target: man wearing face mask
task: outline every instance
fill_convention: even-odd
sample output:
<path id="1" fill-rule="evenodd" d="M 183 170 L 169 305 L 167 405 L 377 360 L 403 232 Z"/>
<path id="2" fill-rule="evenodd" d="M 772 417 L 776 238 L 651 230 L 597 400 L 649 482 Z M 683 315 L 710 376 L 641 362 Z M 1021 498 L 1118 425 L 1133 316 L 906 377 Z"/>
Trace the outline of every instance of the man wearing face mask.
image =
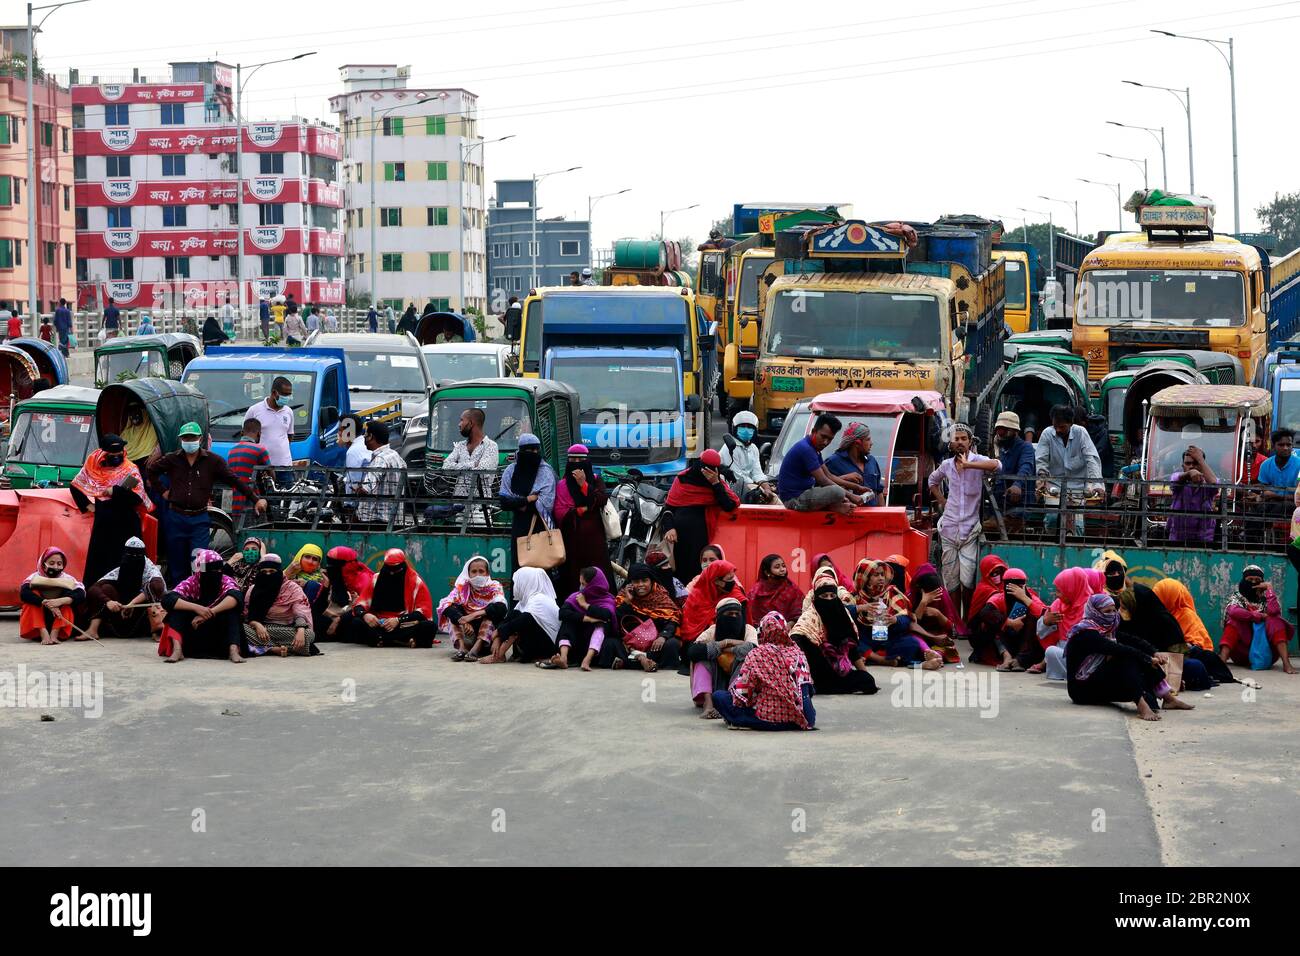
<path id="1" fill-rule="evenodd" d="M 210 526 L 207 509 L 215 484 L 227 485 L 254 502 L 257 514 L 265 513 L 267 502 L 246 481 L 231 472 L 225 460 L 202 448 L 202 430 L 196 422 L 188 422 L 179 429 L 180 451 L 155 458 L 147 467 L 148 482 L 168 501 L 167 534 L 168 579 L 174 584 L 184 578 L 190 567 L 190 558 L 195 549 L 207 548 L 210 541 Z M 163 476 L 169 480 L 167 490 L 160 487 Z"/>
<path id="2" fill-rule="evenodd" d="M 739 411 L 732 419 L 732 433 L 724 437 L 724 445 L 720 451 L 721 465 L 730 469 L 735 479 L 732 486 L 744 504 L 779 504 L 772 482 L 765 473 L 761 464 L 759 448 L 754 444 L 757 433 L 758 418 L 751 411 Z"/>
<path id="3" fill-rule="evenodd" d="M 271 389 L 265 400 L 250 407 L 245 414 L 245 420 L 256 419 L 261 425 L 260 444 L 266 449 L 270 465 L 277 468 L 290 467 L 292 463 L 290 441 L 294 428 L 294 412 L 290 406 L 293 396 L 293 383 L 285 376 L 277 376 L 272 382 Z"/>

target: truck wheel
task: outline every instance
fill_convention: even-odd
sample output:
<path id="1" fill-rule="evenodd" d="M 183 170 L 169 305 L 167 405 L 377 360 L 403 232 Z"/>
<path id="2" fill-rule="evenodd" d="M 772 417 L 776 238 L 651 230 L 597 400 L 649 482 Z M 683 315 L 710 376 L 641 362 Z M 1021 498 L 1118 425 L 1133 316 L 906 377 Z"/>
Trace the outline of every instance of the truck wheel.
<path id="1" fill-rule="evenodd" d="M 210 508 L 208 513 L 210 524 L 210 532 L 209 547 L 226 558 L 230 557 L 236 550 L 236 539 L 233 520 L 226 513 Z"/>
<path id="2" fill-rule="evenodd" d="M 981 453 L 985 454 L 989 457 L 996 457 L 989 452 L 994 446 L 992 433 L 994 420 L 992 407 L 986 403 L 980 410 L 974 424 L 977 439 L 983 444 L 984 449 Z"/>

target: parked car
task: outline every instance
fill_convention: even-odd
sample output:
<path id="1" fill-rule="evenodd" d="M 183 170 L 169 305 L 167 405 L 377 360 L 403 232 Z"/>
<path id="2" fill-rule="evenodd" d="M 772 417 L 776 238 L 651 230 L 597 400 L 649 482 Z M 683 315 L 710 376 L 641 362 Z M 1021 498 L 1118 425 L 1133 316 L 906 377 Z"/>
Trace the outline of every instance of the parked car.
<path id="1" fill-rule="evenodd" d="M 434 386 L 419 345 L 413 335 L 333 333 L 316 332 L 308 336 L 306 347 L 340 349 L 344 352 L 347 369 L 347 385 L 354 407 L 372 406 L 397 400 L 401 401 L 401 430 L 405 429 L 411 418 L 426 412 L 428 397 Z"/>
<path id="2" fill-rule="evenodd" d="M 508 361 L 511 350 L 509 345 L 478 342 L 424 345 L 421 348 L 430 377 L 435 387 L 475 378 L 488 378 L 509 377 Z"/>

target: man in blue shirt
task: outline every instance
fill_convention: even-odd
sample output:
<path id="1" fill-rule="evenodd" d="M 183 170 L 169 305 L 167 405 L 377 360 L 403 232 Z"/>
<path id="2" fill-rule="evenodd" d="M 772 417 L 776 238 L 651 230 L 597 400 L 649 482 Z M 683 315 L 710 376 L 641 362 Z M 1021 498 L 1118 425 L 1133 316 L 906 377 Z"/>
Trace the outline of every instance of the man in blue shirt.
<path id="1" fill-rule="evenodd" d="M 1262 496 L 1269 513 L 1289 513 L 1289 505 L 1300 477 L 1300 458 L 1292 454 L 1295 434 L 1291 428 L 1280 428 L 1272 433 L 1271 442 L 1274 455 L 1261 464 L 1258 474 L 1258 483 L 1263 486 Z"/>
<path id="2" fill-rule="evenodd" d="M 55 309 L 53 323 L 59 339 L 59 349 L 65 357 L 69 355 L 70 338 L 72 333 L 72 314 L 66 299 L 60 299 L 60 306 Z M 113 300 L 109 299 L 110 305 Z"/>
<path id="3" fill-rule="evenodd" d="M 1024 508 L 1035 506 L 1036 448 L 1021 436 L 1020 420 L 1017 412 L 1005 411 L 1000 414 L 995 422 L 994 439 L 999 458 L 999 472 L 1003 475 L 1020 477 L 1028 480 L 1016 481 L 1000 478 L 995 483 L 995 489 L 1008 527 L 1023 528 Z M 985 523 L 986 530 L 996 530 L 996 519 L 990 518 Z"/>
<path id="4" fill-rule="evenodd" d="M 826 469 L 821 453 L 830 443 L 841 428 L 839 418 L 823 412 L 817 416 L 810 434 L 793 445 L 782 460 L 777 482 L 777 495 L 788 509 L 800 511 L 834 510 L 846 514 L 864 502 L 859 494 L 863 487 L 851 478 L 844 478 L 830 474 Z"/>
<path id="5" fill-rule="evenodd" d="M 844 430 L 838 451 L 826 461 L 825 468 L 831 475 L 856 479 L 866 490 L 862 496 L 866 505 L 877 506 L 881 504 L 880 498 L 883 488 L 881 469 L 878 462 L 870 453 L 872 446 L 871 430 L 865 423 L 851 422 Z"/>
<path id="6" fill-rule="evenodd" d="M 120 312 L 115 303 L 114 298 L 108 297 L 103 313 L 103 327 L 106 332 L 106 338 L 110 339 L 115 337 L 119 334 L 120 324 Z M 61 299 L 61 305 L 66 304 Z"/>

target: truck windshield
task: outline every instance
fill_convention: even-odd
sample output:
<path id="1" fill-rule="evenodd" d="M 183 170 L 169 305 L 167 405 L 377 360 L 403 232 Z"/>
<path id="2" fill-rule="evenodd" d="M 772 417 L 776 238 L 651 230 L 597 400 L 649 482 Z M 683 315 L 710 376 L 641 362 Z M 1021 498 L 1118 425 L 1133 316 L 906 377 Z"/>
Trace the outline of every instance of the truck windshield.
<path id="1" fill-rule="evenodd" d="M 1156 414 L 1154 418 L 1147 453 L 1147 480 L 1163 480 L 1182 470 L 1182 457 L 1191 444 L 1203 450 L 1207 462 L 1215 472 L 1220 482 L 1230 483 L 1236 480 L 1239 458 L 1237 440 L 1239 422 L 1217 423 L 1190 416 L 1169 416 Z"/>
<path id="2" fill-rule="evenodd" d="M 484 434 L 495 442 L 501 452 L 517 451 L 519 435 L 533 431 L 528 405 L 522 398 L 459 398 L 449 396 L 433 403 L 426 447 L 434 452 L 449 453 L 455 443 L 464 440 L 458 429 L 461 415 L 467 408 L 481 409 L 485 415 Z"/>
<path id="3" fill-rule="evenodd" d="M 757 310 L 758 290 L 758 278 L 761 274 L 773 261 L 772 257 L 764 256 L 759 257 L 751 256 L 743 260 L 739 284 L 738 301 L 738 311 L 745 312 L 753 312 Z"/>
<path id="4" fill-rule="evenodd" d="M 1278 383 L 1278 402 L 1275 416 L 1276 426 L 1290 428 L 1294 430 L 1300 428 L 1300 378 L 1282 378 Z"/>
<path id="5" fill-rule="evenodd" d="M 93 414 L 68 414 L 49 412 L 19 413 L 9 444 L 8 461 L 39 465 L 77 466 L 84 463 L 88 455 L 97 445 Z"/>
<path id="6" fill-rule="evenodd" d="M 425 391 L 425 381 L 420 368 L 421 357 L 418 352 L 395 353 L 387 352 L 355 351 L 350 349 L 345 352 L 349 390 L 372 390 L 386 392 L 419 393 Z"/>
<path id="7" fill-rule="evenodd" d="M 315 373 L 292 373 L 275 370 L 201 369 L 188 372 L 184 381 L 200 391 L 208 399 L 211 437 L 216 442 L 236 441 L 248 409 L 265 399 L 275 378 L 282 375 L 292 383 L 293 394 L 290 404 L 294 411 L 294 441 L 311 433 L 315 397 Z"/>
<path id="8" fill-rule="evenodd" d="M 771 355 L 791 357 L 853 359 L 937 359 L 941 356 L 938 302 L 930 296 L 881 292 L 821 291 L 784 289 L 772 301 L 767 343 Z"/>
<path id="9" fill-rule="evenodd" d="M 464 381 L 469 379 L 498 377 L 501 373 L 498 364 L 497 356 L 493 353 L 449 351 L 425 351 L 424 356 L 431 377 L 435 383 L 442 383 Z"/>
<path id="10" fill-rule="evenodd" d="M 167 367 L 161 351 L 150 349 L 103 353 L 96 360 L 95 381 L 107 384 L 128 378 L 167 377 Z"/>
<path id="11" fill-rule="evenodd" d="M 596 421 L 602 413 L 633 410 L 645 412 L 679 412 L 681 408 L 682 377 L 675 364 L 660 357 L 633 358 L 629 357 L 585 358 L 567 357 L 554 360 L 548 377 L 572 386 L 580 395 L 582 421 Z"/>
<path id="12" fill-rule="evenodd" d="M 1027 272 L 1023 263 L 1017 260 L 1007 259 L 1004 261 L 1005 277 L 1005 308 L 1014 309 L 1024 309 L 1027 299 Z"/>
<path id="13" fill-rule="evenodd" d="M 1192 328 L 1213 328 L 1241 326 L 1245 320 L 1245 296 L 1243 278 L 1239 273 L 1224 271 L 1141 269 L 1117 269 L 1113 270 L 1091 270 L 1084 275 L 1077 321 L 1084 325 L 1109 326 L 1131 321 L 1140 325 Z"/>
<path id="14" fill-rule="evenodd" d="M 585 346 L 624 345 L 630 338 L 653 339 L 652 345 L 671 345 L 689 359 L 693 356 L 689 301 L 681 295 L 614 294 L 608 293 L 560 293 L 546 295 L 544 299 L 532 301 L 527 307 L 524 352 L 525 371 L 537 371 L 544 337 L 548 348 L 556 343 L 555 338 L 568 339 L 568 344 Z"/>

